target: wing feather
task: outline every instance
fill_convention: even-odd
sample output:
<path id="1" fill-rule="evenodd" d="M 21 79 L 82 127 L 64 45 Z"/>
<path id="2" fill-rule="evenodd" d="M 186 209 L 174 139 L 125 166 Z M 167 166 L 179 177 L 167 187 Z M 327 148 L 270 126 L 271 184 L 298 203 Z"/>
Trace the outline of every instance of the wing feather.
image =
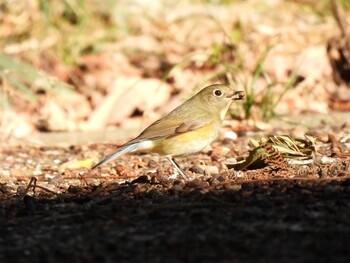
<path id="1" fill-rule="evenodd" d="M 183 120 L 161 119 L 150 125 L 150 126 L 146 129 L 137 137 L 128 143 L 133 143 L 146 140 L 155 140 L 164 138 L 168 138 L 180 135 L 181 134 L 197 130 L 203 127 L 210 122 L 209 120 L 199 119 L 183 122 Z"/>

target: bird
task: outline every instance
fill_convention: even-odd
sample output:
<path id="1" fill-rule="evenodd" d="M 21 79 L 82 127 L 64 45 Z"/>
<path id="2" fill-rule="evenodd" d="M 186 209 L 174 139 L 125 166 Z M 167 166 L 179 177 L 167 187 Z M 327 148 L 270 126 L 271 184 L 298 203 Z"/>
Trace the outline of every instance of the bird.
<path id="1" fill-rule="evenodd" d="M 243 91 L 235 91 L 232 87 L 222 84 L 213 84 L 204 88 L 172 111 L 146 128 L 135 138 L 122 145 L 117 151 L 103 159 L 91 168 L 94 169 L 123 155 L 130 152 L 136 152 L 156 153 L 165 156 L 178 172 L 185 180 L 191 179 L 180 167 L 175 161 L 174 157 L 190 155 L 200 151 L 212 142 L 218 134 L 220 128 L 227 112 L 234 100 L 242 100 L 245 96 Z"/>

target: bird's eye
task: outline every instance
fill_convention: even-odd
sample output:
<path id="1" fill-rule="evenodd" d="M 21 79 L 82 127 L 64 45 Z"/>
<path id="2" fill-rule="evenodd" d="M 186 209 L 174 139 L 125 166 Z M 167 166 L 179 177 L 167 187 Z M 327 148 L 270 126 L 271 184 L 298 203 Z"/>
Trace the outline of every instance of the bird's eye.
<path id="1" fill-rule="evenodd" d="M 213 94 L 218 97 L 222 96 L 222 94 L 223 94 L 221 90 L 217 89 L 213 91 Z"/>

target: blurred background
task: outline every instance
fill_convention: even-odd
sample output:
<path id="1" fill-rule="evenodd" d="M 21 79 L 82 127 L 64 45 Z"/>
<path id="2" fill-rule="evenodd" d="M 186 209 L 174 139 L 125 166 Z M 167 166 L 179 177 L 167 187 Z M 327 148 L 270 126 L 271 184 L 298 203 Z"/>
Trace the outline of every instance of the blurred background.
<path id="1" fill-rule="evenodd" d="M 213 0 L 202 1 L 158 0 L 1 0 L 0 6 L 0 138 L 4 143 L 11 138 L 28 138 L 40 132 L 69 132 L 76 131 L 91 132 L 119 128 L 140 130 L 174 108 L 201 88 L 212 83 L 226 83 L 238 89 L 245 90 L 247 99 L 242 105 L 234 105 L 229 118 L 249 119 L 255 122 L 267 122 L 272 119 L 291 114 L 327 114 L 334 111 L 350 111 L 350 105 L 350 18 L 350 1 L 323 0 L 249 0 L 245 1 Z"/>

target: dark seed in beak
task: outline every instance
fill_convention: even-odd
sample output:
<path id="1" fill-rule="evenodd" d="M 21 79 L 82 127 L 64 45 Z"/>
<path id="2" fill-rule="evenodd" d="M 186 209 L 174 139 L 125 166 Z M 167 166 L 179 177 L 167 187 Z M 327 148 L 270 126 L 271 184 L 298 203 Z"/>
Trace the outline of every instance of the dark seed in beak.
<path id="1" fill-rule="evenodd" d="M 232 99 L 233 100 L 242 100 L 245 96 L 244 92 L 242 91 L 237 91 L 232 94 L 225 97 Z"/>

